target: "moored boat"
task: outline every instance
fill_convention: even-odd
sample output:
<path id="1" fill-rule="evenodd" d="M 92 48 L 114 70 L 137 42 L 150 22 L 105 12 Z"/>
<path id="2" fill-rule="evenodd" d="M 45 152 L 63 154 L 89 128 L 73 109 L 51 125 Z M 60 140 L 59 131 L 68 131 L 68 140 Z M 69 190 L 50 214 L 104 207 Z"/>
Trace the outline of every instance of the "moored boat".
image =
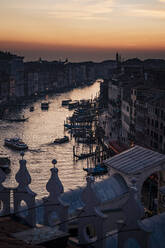
<path id="1" fill-rule="evenodd" d="M 103 175 L 107 173 L 108 173 L 108 171 L 107 167 L 103 164 L 98 164 L 93 168 L 83 168 L 83 170 L 87 172 L 89 174 L 94 175 L 92 176 L 97 175 Z"/>
<path id="2" fill-rule="evenodd" d="M 79 101 L 76 100 L 71 102 L 68 104 L 68 109 L 71 110 L 77 108 L 79 104 Z"/>
<path id="3" fill-rule="evenodd" d="M 73 100 L 69 99 L 65 99 L 67 100 L 62 100 L 62 104 L 61 102 L 62 106 L 66 106 Z"/>
<path id="4" fill-rule="evenodd" d="M 31 106 L 29 110 L 31 112 L 35 111 L 34 110 L 34 106 Z"/>
<path id="5" fill-rule="evenodd" d="M 10 147 L 14 149 L 21 150 L 29 149 L 28 148 L 27 144 L 26 144 L 19 138 L 15 138 L 7 139 L 7 137 L 4 141 L 4 145 Z"/>
<path id="6" fill-rule="evenodd" d="M 58 138 L 54 140 L 54 144 L 60 144 L 64 143 L 69 142 L 69 137 L 67 136 L 62 137 L 64 138 Z"/>
<path id="7" fill-rule="evenodd" d="M 75 157 L 80 160 L 85 159 L 89 157 L 95 156 L 95 152 L 90 152 L 88 153 L 82 153 L 78 155 L 74 153 L 74 157 Z"/>
<path id="8" fill-rule="evenodd" d="M 7 173 L 10 172 L 10 159 L 7 157 L 0 157 L 0 169 L 1 169 L 5 172 Z"/>
<path id="9" fill-rule="evenodd" d="M 49 102 L 42 102 L 41 105 L 41 109 L 48 109 L 49 107 Z"/>
<path id="10" fill-rule="evenodd" d="M 76 137 L 76 141 L 79 143 L 91 144 L 95 144 L 96 142 L 95 138 L 93 137 L 83 137 L 79 136 L 81 137 Z"/>
<path id="11" fill-rule="evenodd" d="M 24 122 L 28 120 L 30 118 L 26 117 L 28 118 L 24 118 L 12 119 L 5 119 L 6 121 L 13 122 Z"/>
<path id="12" fill-rule="evenodd" d="M 79 128 L 84 129 L 90 129 L 93 127 L 90 125 L 84 125 L 74 124 L 70 124 L 66 123 L 65 122 L 64 127 L 70 129 L 75 129 Z"/>

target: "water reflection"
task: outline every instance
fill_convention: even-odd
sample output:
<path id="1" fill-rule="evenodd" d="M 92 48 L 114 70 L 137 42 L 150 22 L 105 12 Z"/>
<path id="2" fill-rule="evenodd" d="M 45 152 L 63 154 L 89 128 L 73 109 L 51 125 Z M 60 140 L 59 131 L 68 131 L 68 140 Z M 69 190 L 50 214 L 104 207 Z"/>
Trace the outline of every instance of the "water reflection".
<path id="1" fill-rule="evenodd" d="M 18 170 L 20 157 L 19 152 L 9 149 L 3 146 L 3 142 L 4 138 L 9 138 L 17 136 L 23 139 L 24 142 L 28 144 L 29 149 L 25 154 L 25 158 L 27 161 L 27 166 L 32 178 L 31 189 L 37 193 L 39 198 L 44 197 L 47 193 L 46 188 L 46 184 L 50 176 L 50 169 L 52 166 L 51 162 L 55 157 L 58 162 L 56 166 L 59 168 L 59 176 L 64 186 L 64 190 L 73 189 L 84 184 L 86 172 L 83 171 L 83 167 L 85 166 L 86 162 L 82 160 L 75 163 L 73 160 L 73 152 L 74 138 L 68 143 L 57 145 L 52 145 L 53 139 L 64 136 L 64 122 L 65 118 L 73 113 L 73 112 L 61 106 L 61 101 L 65 99 L 71 98 L 72 100 L 76 100 L 94 98 L 99 91 L 99 83 L 95 82 L 92 86 L 79 89 L 75 89 L 69 92 L 48 97 L 48 101 L 50 102 L 48 111 L 41 111 L 41 99 L 36 101 L 34 105 L 35 112 L 29 112 L 30 105 L 22 110 L 20 114 L 29 117 L 28 121 L 15 123 L 16 122 L 10 122 L 12 123 L 1 121 L 0 124 L 0 139 L 1 153 L 9 155 L 11 162 L 11 171 L 4 185 L 11 186 L 16 186 L 15 175 Z"/>

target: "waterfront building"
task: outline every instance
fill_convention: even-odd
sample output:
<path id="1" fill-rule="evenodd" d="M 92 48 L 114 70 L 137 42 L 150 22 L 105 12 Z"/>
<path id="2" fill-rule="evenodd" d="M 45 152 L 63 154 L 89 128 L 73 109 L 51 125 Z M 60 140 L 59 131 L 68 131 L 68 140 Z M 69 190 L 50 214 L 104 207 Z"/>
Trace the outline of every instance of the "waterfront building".
<path id="1" fill-rule="evenodd" d="M 163 152 L 163 135 L 162 137 L 164 122 L 163 124 L 163 99 L 165 91 L 153 88 L 142 86 L 138 86 L 133 88 L 132 87 L 131 93 L 132 107 L 132 111 L 131 136 L 134 143 L 149 147 L 156 150 L 156 151 Z M 159 111 L 162 111 L 160 115 L 159 116 Z M 162 106 L 162 107 L 155 107 L 157 106 Z M 156 109 L 158 108 L 159 110 Z"/>
<path id="2" fill-rule="evenodd" d="M 15 56 L 10 62 L 10 69 L 11 67 L 10 76 L 10 82 L 12 90 L 11 95 L 13 97 L 17 98 L 17 99 L 25 96 L 25 89 L 24 72 L 24 67 L 23 58 L 25 57 Z"/>
<path id="3" fill-rule="evenodd" d="M 10 82 L 8 74 L 4 72 L 0 72 L 0 98 L 1 100 L 5 100 L 9 98 L 8 97 L 10 93 L 11 88 L 10 87 Z"/>
<path id="4" fill-rule="evenodd" d="M 108 136 L 110 140 L 118 140 L 121 135 L 121 83 L 119 79 L 118 78 L 114 78 L 109 81 L 108 90 L 108 106 L 109 124 L 109 134 Z"/>
<path id="5" fill-rule="evenodd" d="M 89 82 L 90 82 L 97 79 L 96 75 L 96 71 L 95 66 L 96 63 L 92 62 L 85 62 L 86 68 L 86 81 Z"/>
<path id="6" fill-rule="evenodd" d="M 0 82 L 1 88 L 1 96 L 6 98 L 7 100 L 9 97 L 15 99 L 20 97 L 24 97 L 25 91 L 25 87 L 24 89 L 25 84 L 24 79 L 24 65 L 23 61 L 24 57 L 19 56 L 15 55 L 5 52 L 0 52 L 0 78 L 1 84 Z"/>
<path id="7" fill-rule="evenodd" d="M 34 71 L 32 72 L 33 71 L 27 73 L 27 79 L 25 76 L 27 88 L 26 93 L 27 96 L 31 96 L 35 94 L 37 92 L 39 92 L 39 73 Z"/>
<path id="8" fill-rule="evenodd" d="M 149 100 L 147 104 L 147 109 L 148 109 L 146 117 L 146 131 L 147 135 L 146 140 L 146 145 L 151 148 L 162 153 L 165 153 L 165 98 L 164 100 L 165 91 L 161 91 L 157 97 L 156 96 Z"/>
<path id="9" fill-rule="evenodd" d="M 121 120 L 122 132 L 121 136 L 122 136 L 121 138 L 122 142 L 126 143 L 127 144 L 131 143 L 130 142 L 131 136 L 130 138 L 131 128 L 131 116 L 132 112 L 131 103 L 130 99 L 129 94 L 125 94 L 122 98 L 121 111 Z"/>
<path id="10" fill-rule="evenodd" d="M 145 124 L 147 111 L 147 99 L 151 97 L 153 93 L 153 90 L 146 86 L 139 83 L 139 85 L 131 89 L 131 102 L 132 106 L 131 125 L 130 133 L 132 141 L 137 143 L 135 144 L 138 144 L 145 145 L 146 129 L 145 130 L 146 125 Z"/>

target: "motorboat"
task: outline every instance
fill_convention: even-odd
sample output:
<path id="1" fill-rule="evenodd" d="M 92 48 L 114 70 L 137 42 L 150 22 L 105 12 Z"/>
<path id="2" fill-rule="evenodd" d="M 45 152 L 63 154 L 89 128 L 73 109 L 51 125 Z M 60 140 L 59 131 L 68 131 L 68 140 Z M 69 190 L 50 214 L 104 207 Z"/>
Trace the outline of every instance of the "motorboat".
<path id="1" fill-rule="evenodd" d="M 79 102 L 80 101 L 76 100 L 71 102 L 68 104 L 68 109 L 71 110 L 77 108 L 79 104 Z"/>
<path id="2" fill-rule="evenodd" d="M 34 110 L 34 106 L 31 106 L 29 110 L 31 112 L 35 111 Z"/>
<path id="3" fill-rule="evenodd" d="M 108 171 L 107 166 L 106 166 L 103 164 L 98 164 L 93 168 L 83 168 L 83 170 L 87 172 L 89 174 L 94 176 L 97 175 L 103 175 L 107 173 Z"/>
<path id="4" fill-rule="evenodd" d="M 84 129 L 90 129 L 93 127 L 90 125 L 84 125 L 74 124 L 64 123 L 64 127 L 68 129 L 75 129 L 79 128 Z"/>
<path id="5" fill-rule="evenodd" d="M 62 100 L 62 106 L 66 106 L 73 100 L 69 99 L 65 99 L 67 100 Z"/>
<path id="6" fill-rule="evenodd" d="M 45 110 L 43 109 L 47 110 L 49 107 L 49 102 L 42 102 L 41 105 L 41 109 Z"/>
<path id="7" fill-rule="evenodd" d="M 60 144 L 64 143 L 69 142 L 69 137 L 67 136 L 62 137 L 64 138 L 58 138 L 54 140 L 54 144 Z"/>
<path id="8" fill-rule="evenodd" d="M 8 139 L 7 137 L 4 141 L 4 145 L 10 147 L 14 149 L 21 150 L 29 149 L 28 148 L 27 144 L 26 144 L 19 138 L 14 138 Z"/>
<path id="9" fill-rule="evenodd" d="M 7 157 L 0 157 L 0 170 L 1 168 L 4 172 L 9 173 L 10 171 L 10 165 L 11 163 L 9 158 Z"/>
<path id="10" fill-rule="evenodd" d="M 10 119 L 5 119 L 6 121 L 13 122 L 24 122 L 28 120 L 30 118 L 26 117 L 28 118 L 24 118 Z"/>

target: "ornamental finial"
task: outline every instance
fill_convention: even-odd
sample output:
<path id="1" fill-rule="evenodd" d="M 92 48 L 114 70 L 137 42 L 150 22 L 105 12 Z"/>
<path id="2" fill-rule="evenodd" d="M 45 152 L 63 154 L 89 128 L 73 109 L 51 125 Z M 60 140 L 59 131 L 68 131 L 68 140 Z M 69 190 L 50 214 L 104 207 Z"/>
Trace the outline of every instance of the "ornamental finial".
<path id="1" fill-rule="evenodd" d="M 22 152 L 21 150 L 20 155 L 22 158 L 23 161 L 24 154 L 23 150 Z"/>
<path id="2" fill-rule="evenodd" d="M 55 163 L 56 165 L 57 161 L 58 160 L 54 159 L 53 158 L 52 163 L 54 166 L 55 169 Z"/>

